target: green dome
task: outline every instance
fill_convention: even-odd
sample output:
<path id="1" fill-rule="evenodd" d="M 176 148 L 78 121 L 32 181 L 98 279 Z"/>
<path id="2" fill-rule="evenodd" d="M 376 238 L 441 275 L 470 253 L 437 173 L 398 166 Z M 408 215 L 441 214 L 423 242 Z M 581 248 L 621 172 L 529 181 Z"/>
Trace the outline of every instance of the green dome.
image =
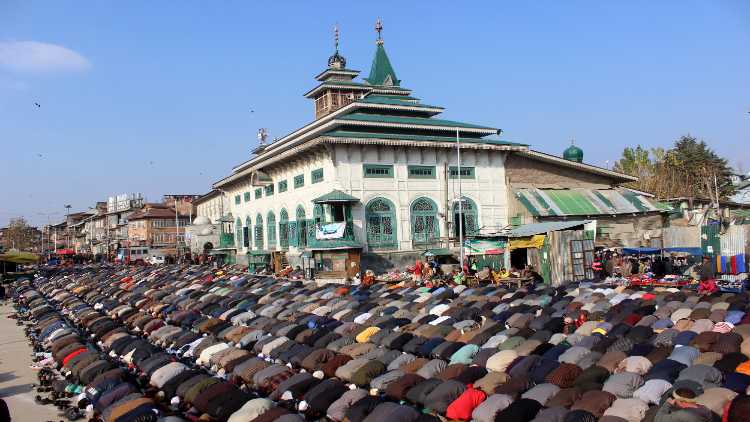
<path id="1" fill-rule="evenodd" d="M 563 158 L 567 160 L 576 162 L 581 163 L 583 160 L 583 150 L 575 146 L 576 145 L 572 145 L 566 149 L 563 154 Z"/>

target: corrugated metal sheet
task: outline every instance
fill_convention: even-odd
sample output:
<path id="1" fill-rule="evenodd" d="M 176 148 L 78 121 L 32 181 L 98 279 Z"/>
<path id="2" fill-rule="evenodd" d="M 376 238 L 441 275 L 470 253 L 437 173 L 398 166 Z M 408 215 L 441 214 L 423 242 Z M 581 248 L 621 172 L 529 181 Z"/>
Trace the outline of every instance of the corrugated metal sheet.
<path id="1" fill-rule="evenodd" d="M 728 257 L 745 254 L 747 242 L 747 230 L 745 226 L 741 225 L 731 225 L 726 232 L 720 235 L 720 255 Z"/>
<path id="2" fill-rule="evenodd" d="M 667 227 L 663 229 L 663 244 L 665 248 L 680 247 L 694 247 L 701 248 L 701 226 L 687 226 L 685 227 Z"/>
<path id="3" fill-rule="evenodd" d="M 550 189 L 524 188 L 515 190 L 516 197 L 528 210 L 533 216 L 578 216 L 628 214 L 661 210 L 645 197 L 627 189 Z"/>
<path id="4" fill-rule="evenodd" d="M 546 257 L 543 257 L 547 262 L 549 266 L 549 280 L 551 285 L 556 287 L 570 282 L 574 280 L 573 265 L 571 250 L 571 241 L 576 240 L 584 240 L 585 236 L 583 230 L 572 230 L 568 231 L 557 231 L 551 232 L 547 238 Z M 588 267 L 586 276 L 592 276 Z M 592 260 L 593 258 L 588 255 L 587 259 Z"/>
<path id="5" fill-rule="evenodd" d="M 719 254 L 721 245 L 720 240 L 720 225 L 716 224 L 701 226 L 701 247 L 704 255 L 713 257 Z"/>

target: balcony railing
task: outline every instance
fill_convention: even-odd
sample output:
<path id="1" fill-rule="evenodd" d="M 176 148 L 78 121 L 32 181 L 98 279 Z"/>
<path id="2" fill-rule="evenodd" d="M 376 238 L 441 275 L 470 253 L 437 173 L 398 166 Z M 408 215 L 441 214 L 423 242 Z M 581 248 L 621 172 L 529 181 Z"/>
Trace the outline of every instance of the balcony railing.
<path id="1" fill-rule="evenodd" d="M 351 243 L 356 241 L 354 233 L 353 223 L 350 221 L 346 222 L 344 233 L 341 238 L 333 239 L 316 239 L 316 223 L 312 220 L 307 220 L 307 247 L 312 248 L 332 248 L 342 246 L 351 245 Z"/>

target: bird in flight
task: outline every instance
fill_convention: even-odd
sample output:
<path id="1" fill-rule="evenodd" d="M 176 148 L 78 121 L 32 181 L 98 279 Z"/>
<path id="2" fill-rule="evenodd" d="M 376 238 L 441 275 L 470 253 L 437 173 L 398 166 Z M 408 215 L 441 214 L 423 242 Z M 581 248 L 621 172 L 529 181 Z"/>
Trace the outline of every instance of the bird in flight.
<path id="1" fill-rule="evenodd" d="M 40 159 L 42 156 L 42 154 L 41 153 L 37 153 L 37 155 Z"/>
<path id="2" fill-rule="evenodd" d="M 250 112 L 253 113 L 254 113 L 254 109 L 250 109 Z"/>
<path id="3" fill-rule="evenodd" d="M 42 107 L 41 106 L 38 102 L 34 102 L 34 105 L 38 108 Z"/>

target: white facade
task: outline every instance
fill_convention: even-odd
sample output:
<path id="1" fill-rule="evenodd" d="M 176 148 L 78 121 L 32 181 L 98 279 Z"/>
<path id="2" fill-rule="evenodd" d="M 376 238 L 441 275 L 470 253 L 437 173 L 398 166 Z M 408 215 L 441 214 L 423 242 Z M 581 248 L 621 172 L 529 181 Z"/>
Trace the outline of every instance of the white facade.
<path id="1" fill-rule="evenodd" d="M 210 219 L 211 222 L 216 223 L 218 222 L 222 215 L 222 209 L 225 214 L 230 211 L 227 199 L 222 197 L 221 193 L 220 193 L 206 200 L 195 200 L 196 208 L 196 217 L 200 216 L 204 216 Z M 224 203 L 222 206 L 222 200 Z"/>
<path id="2" fill-rule="evenodd" d="M 265 188 L 251 185 L 249 177 L 245 177 L 227 189 L 232 217 L 240 220 L 243 227 L 255 227 L 258 214 L 263 218 L 264 249 L 269 249 L 267 224 L 268 214 L 272 212 L 278 225 L 282 209 L 286 210 L 290 221 L 295 221 L 298 207 L 302 207 L 308 220 L 313 214 L 313 199 L 335 190 L 340 190 L 361 200 L 351 208 L 356 239 L 368 250 L 367 239 L 366 206 L 376 198 L 387 198 L 396 208 L 396 234 L 398 242 L 397 251 L 414 251 L 412 239 L 412 205 L 418 198 L 427 197 L 437 205 L 440 237 L 450 237 L 453 233 L 453 205 L 459 194 L 459 179 L 447 177 L 446 170 L 457 164 L 456 149 L 397 147 L 376 145 L 340 144 L 303 154 L 283 164 L 263 170 L 273 181 L 274 193 L 267 197 Z M 461 180 L 461 193 L 476 204 L 479 227 L 501 227 L 508 224 L 508 198 L 504 164 L 506 151 L 483 149 L 461 148 L 461 166 L 474 168 L 474 178 Z M 364 177 L 364 166 L 369 164 L 393 165 L 393 176 L 385 178 Z M 409 178 L 409 165 L 435 166 L 435 179 Z M 323 182 L 312 184 L 311 174 L 315 169 L 323 169 Z M 304 187 L 294 188 L 294 177 L 304 175 Z M 287 192 L 278 192 L 279 181 L 287 180 Z M 247 252 L 248 248 L 239 242 L 238 254 Z M 279 230 L 276 229 L 275 249 L 279 249 Z M 255 189 L 262 189 L 262 197 L 256 200 Z M 248 230 L 251 236 L 251 248 L 255 248 L 252 230 Z M 244 200 L 249 191 L 250 201 Z M 235 203 L 238 196 L 241 203 Z"/>

